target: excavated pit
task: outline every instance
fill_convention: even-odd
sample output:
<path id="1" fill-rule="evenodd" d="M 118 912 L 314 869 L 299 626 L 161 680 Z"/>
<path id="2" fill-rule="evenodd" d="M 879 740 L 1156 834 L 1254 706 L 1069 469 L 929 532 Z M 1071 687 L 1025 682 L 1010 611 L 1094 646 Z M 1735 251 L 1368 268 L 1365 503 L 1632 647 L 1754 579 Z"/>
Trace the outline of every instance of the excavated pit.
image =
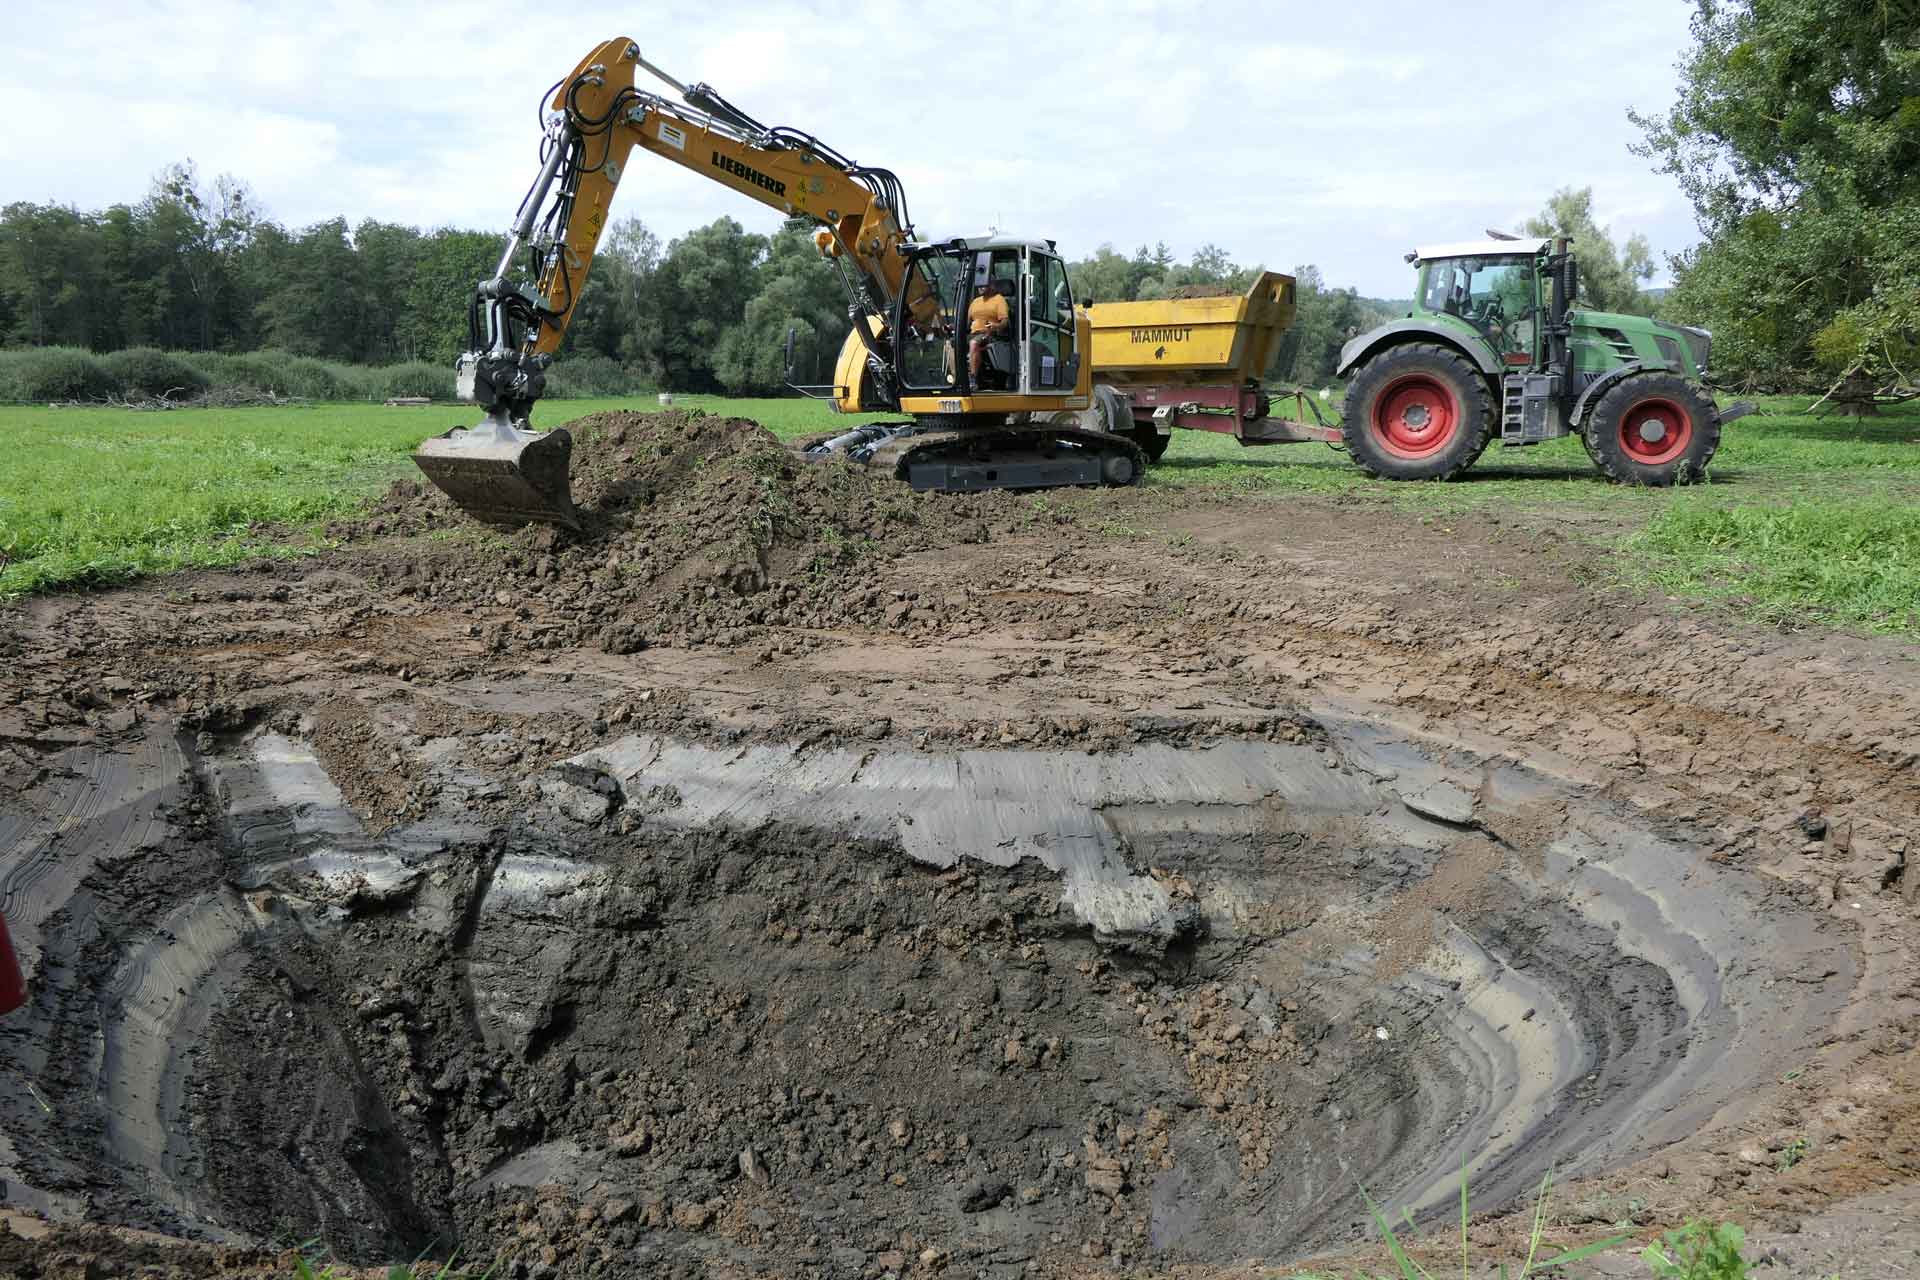
<path id="1" fill-rule="evenodd" d="M 489 765 L 486 739 L 423 737 L 410 760 L 438 784 L 429 816 L 376 834 L 354 816 L 301 730 L 278 726 L 183 741 L 160 723 L 115 752 L 80 744 L 57 756 L 0 835 L 5 890 L 38 926 L 17 939 L 44 995 L 5 1035 L 3 1170 L 13 1202 L 242 1242 L 324 1238 L 341 1256 L 372 1261 L 434 1248 L 503 1259 L 501 1274 L 700 1273 L 720 1262 L 768 1273 L 884 1270 L 903 1239 L 976 1273 L 1015 1275 L 1065 1257 L 1197 1262 L 1297 1257 L 1367 1230 L 1358 1188 L 1417 1214 L 1450 1201 L 1464 1165 L 1482 1207 L 1523 1195 L 1551 1165 L 1569 1176 L 1615 1168 L 1678 1139 L 1825 1033 L 1855 977 L 1850 947 L 1774 880 L 1703 861 L 1682 833 L 1646 830 L 1602 797 L 1549 777 L 1325 714 L 1292 741 L 1232 739 L 1101 752 L 697 744 L 649 734 L 618 738 L 530 777 Z"/>

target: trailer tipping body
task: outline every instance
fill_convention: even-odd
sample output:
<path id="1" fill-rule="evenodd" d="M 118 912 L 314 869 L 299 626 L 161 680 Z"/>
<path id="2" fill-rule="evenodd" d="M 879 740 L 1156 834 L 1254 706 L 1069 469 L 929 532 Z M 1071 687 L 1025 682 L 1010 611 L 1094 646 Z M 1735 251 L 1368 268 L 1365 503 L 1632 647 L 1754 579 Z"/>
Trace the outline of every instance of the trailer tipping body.
<path id="1" fill-rule="evenodd" d="M 1338 428 L 1277 417 L 1271 412 L 1275 393 L 1263 384 L 1262 376 L 1295 315 L 1295 279 L 1282 273 L 1262 272 L 1244 294 L 1096 304 L 1089 308 L 1093 381 L 1119 395 L 1131 415 L 1137 437 L 1156 459 L 1174 428 L 1207 430 L 1232 435 L 1246 445 L 1339 439 Z M 1295 392 L 1300 410 L 1311 409 L 1307 400 Z"/>

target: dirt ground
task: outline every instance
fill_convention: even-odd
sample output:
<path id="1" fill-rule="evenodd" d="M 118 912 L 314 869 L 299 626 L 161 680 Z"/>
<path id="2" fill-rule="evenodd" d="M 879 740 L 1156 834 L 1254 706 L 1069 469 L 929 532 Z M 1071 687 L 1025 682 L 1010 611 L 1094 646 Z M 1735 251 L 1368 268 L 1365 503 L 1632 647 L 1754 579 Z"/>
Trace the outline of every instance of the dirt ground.
<path id="1" fill-rule="evenodd" d="M 922 496 L 831 464 L 802 464 L 743 421 L 662 413 L 575 423 L 584 538 L 523 530 L 476 543 L 440 495 L 402 483 L 325 557 L 30 601 L 0 616 L 0 898 L 34 987 L 31 1006 L 0 1024 L 0 1172 L 14 1224 L 0 1236 L 0 1274 L 286 1274 L 294 1245 L 360 1266 L 450 1251 L 497 1276 L 1249 1275 L 1381 1265 L 1360 1189 L 1442 1232 L 1469 1170 L 1477 1254 L 1512 1259 L 1532 1190 L 1552 1167 L 1555 1240 L 1652 1235 L 1695 1216 L 1740 1221 L 1776 1275 L 1920 1273 L 1920 871 L 1920 669 L 1909 646 L 1813 631 L 1786 634 L 1598 585 L 1596 531 L 1495 514 L 1424 520 L 1364 505 L 1167 492 Z M 1637 1275 L 1627 1253 L 1591 1269 Z"/>

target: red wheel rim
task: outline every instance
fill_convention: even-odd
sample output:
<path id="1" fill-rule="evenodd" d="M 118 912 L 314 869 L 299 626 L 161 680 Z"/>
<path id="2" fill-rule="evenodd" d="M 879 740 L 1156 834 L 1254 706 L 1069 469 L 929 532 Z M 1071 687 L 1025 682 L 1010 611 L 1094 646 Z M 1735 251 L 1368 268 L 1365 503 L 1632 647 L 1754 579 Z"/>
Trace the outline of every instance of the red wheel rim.
<path id="1" fill-rule="evenodd" d="M 1445 448 L 1456 436 L 1461 416 L 1458 401 L 1451 387 L 1430 374 L 1408 374 L 1389 383 L 1374 400 L 1371 425 L 1374 438 L 1385 451 L 1404 460 L 1426 458 Z"/>
<path id="2" fill-rule="evenodd" d="M 1670 399 L 1650 398 L 1633 403 L 1621 417 L 1619 439 L 1623 452 L 1635 462 L 1650 465 L 1667 463 L 1682 455 L 1691 443 L 1693 432 L 1692 416 L 1682 405 Z"/>

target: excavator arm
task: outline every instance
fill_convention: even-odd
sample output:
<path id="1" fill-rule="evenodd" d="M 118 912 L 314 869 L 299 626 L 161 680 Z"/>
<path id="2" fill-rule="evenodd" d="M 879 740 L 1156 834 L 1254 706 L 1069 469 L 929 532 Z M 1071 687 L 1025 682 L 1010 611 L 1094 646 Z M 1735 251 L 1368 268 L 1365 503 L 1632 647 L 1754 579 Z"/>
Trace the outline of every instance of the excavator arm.
<path id="1" fill-rule="evenodd" d="M 703 85 L 684 86 L 644 60 L 634 42 L 620 37 L 600 45 L 557 87 L 549 104 L 559 129 L 577 139 L 578 155 L 562 170 L 557 215 L 557 252 L 549 253 L 537 288 L 549 317 L 532 344 L 535 353 L 555 350 L 608 218 L 609 207 L 636 147 L 715 181 L 791 217 L 808 219 L 817 224 L 816 241 L 826 253 L 855 263 L 876 312 L 898 295 L 904 280 L 904 261 L 897 248 L 907 240 L 898 183 L 888 171 L 857 167 L 808 135 L 759 125 Z M 633 75 L 642 68 L 672 86 L 684 101 L 678 103 L 637 89 Z"/>
<path id="2" fill-rule="evenodd" d="M 481 424 L 427 441 L 414 457 L 424 472 L 463 508 L 484 520 L 515 524 L 534 519 L 578 528 L 566 481 L 572 442 L 564 430 L 540 433 L 531 430 L 530 411 L 545 389 L 545 373 L 570 324 L 610 214 L 611 203 L 636 148 L 685 167 L 792 217 L 814 221 L 817 247 L 845 269 L 853 327 L 875 362 L 886 365 L 885 334 L 903 288 L 913 313 L 937 309 L 923 282 L 909 282 L 903 248 L 912 236 L 901 185 L 889 170 L 859 166 L 810 134 L 756 122 L 704 84 L 684 85 L 645 61 L 633 40 L 619 36 L 596 47 L 551 91 L 538 175 L 522 203 L 493 276 L 477 287 L 469 310 L 470 348 L 457 364 L 459 392 L 486 411 Z M 640 89 L 634 81 L 643 69 L 677 91 L 679 102 Z M 523 284 L 514 279 L 515 261 L 524 250 L 530 257 Z"/>

